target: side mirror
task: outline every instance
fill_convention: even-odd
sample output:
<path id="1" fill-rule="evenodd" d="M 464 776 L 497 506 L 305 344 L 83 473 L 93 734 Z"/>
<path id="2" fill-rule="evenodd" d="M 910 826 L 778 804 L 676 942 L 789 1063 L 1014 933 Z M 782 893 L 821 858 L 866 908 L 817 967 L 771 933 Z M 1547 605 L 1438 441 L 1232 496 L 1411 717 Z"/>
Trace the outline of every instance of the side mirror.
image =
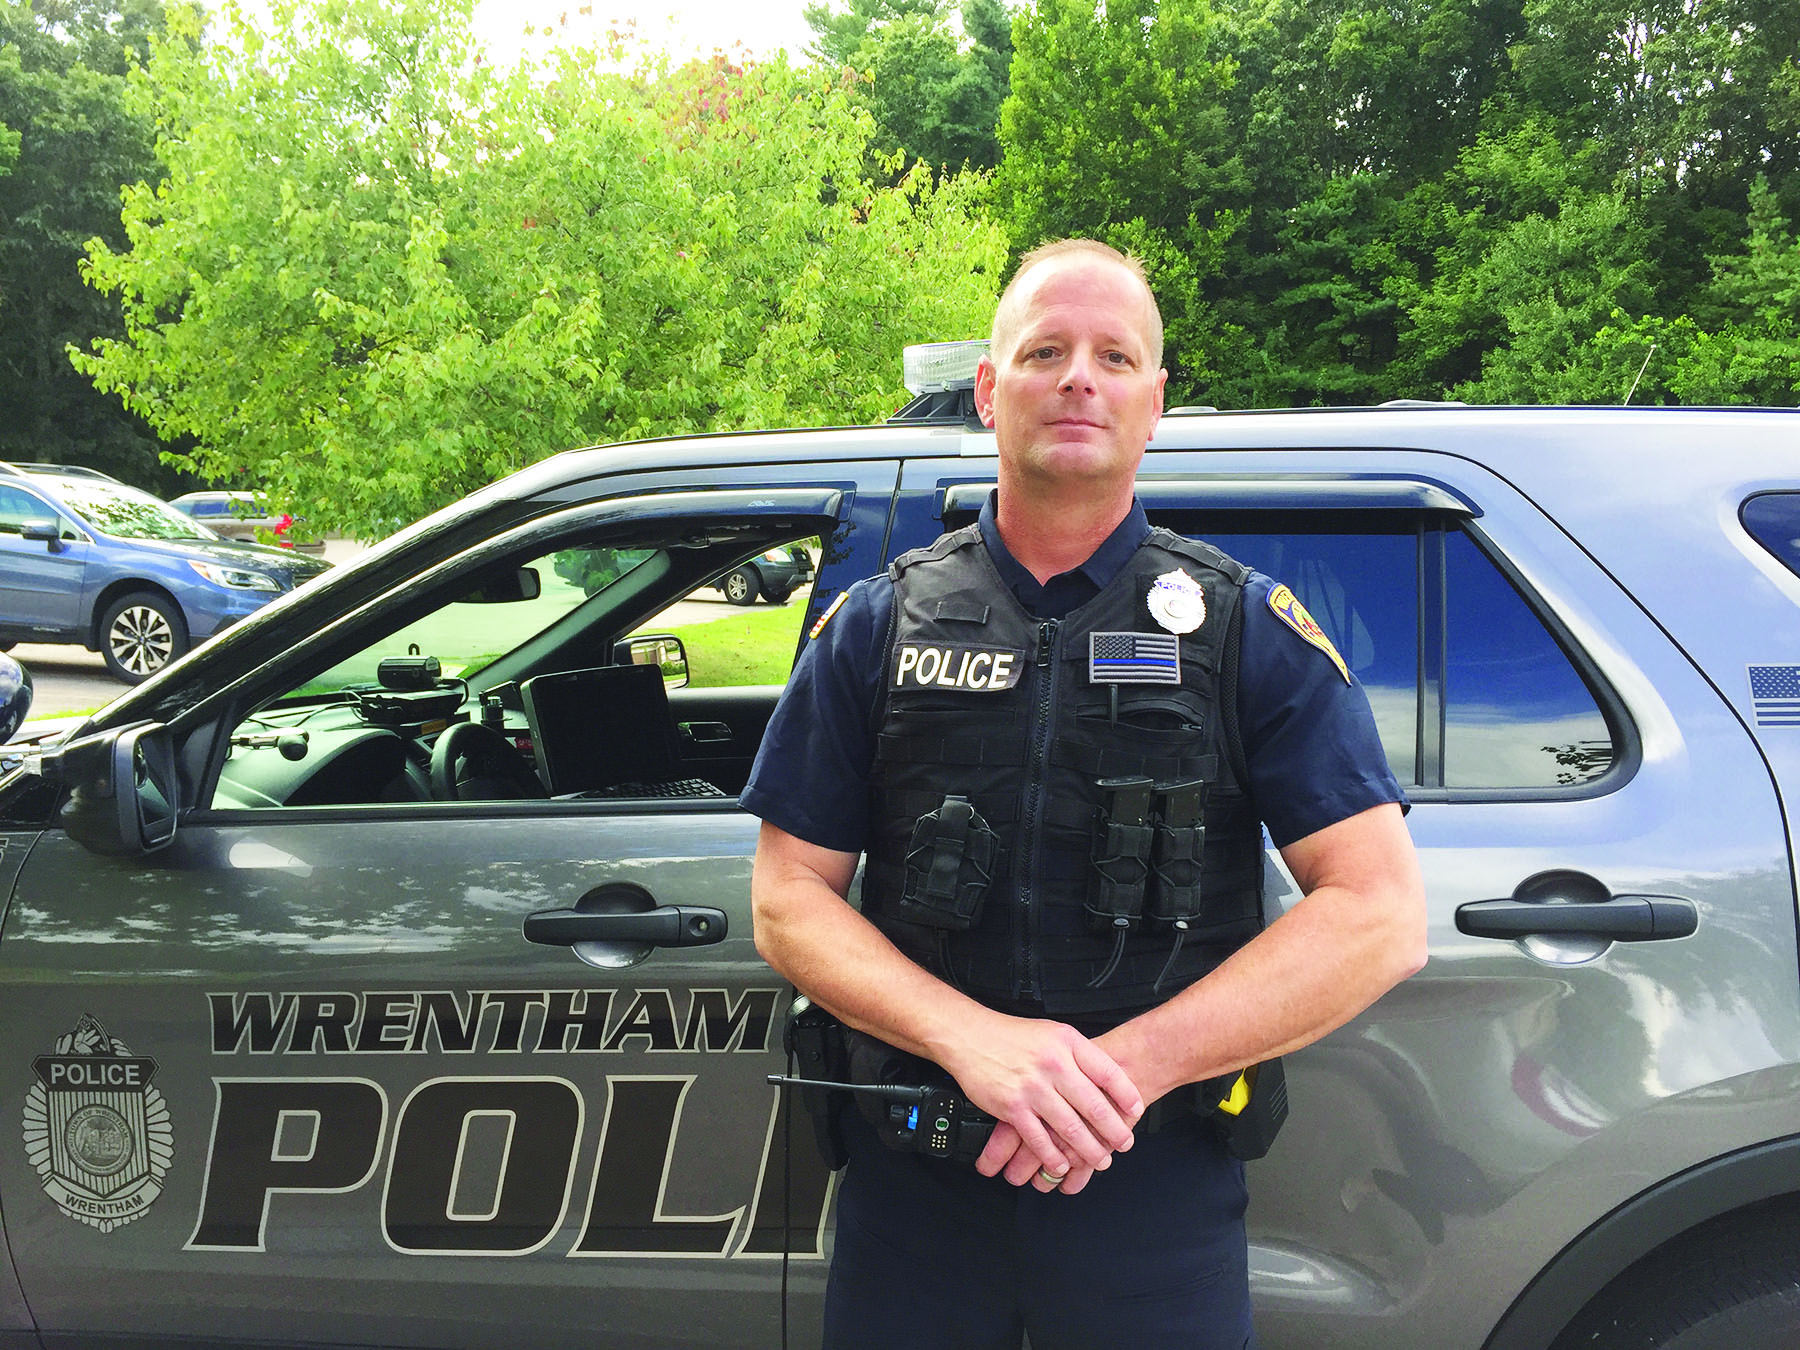
<path id="1" fill-rule="evenodd" d="M 12 657 L 0 653 L 0 744 L 8 741 L 16 734 L 29 712 L 33 695 L 32 679 L 28 670 Z"/>
<path id="2" fill-rule="evenodd" d="M 50 552 L 62 552 L 61 533 L 59 524 L 52 520 L 33 519 L 23 522 L 20 528 L 21 537 L 25 540 L 45 542 Z"/>
<path id="3" fill-rule="evenodd" d="M 521 567 L 485 579 L 478 588 L 462 597 L 462 603 L 508 603 L 537 599 L 541 592 L 541 583 L 537 571 L 530 567 Z"/>
<path id="4" fill-rule="evenodd" d="M 178 803 L 175 761 L 170 733 L 163 724 L 147 723 L 86 737 L 44 757 L 44 774 L 73 789 L 61 812 L 62 826 L 71 837 L 95 853 L 111 856 L 135 856 L 158 850 L 171 842 L 175 834 Z"/>
<path id="5" fill-rule="evenodd" d="M 682 638 L 671 634 L 636 635 L 616 643 L 613 650 L 614 665 L 658 665 L 661 669 L 665 685 L 669 688 L 683 688 L 689 683 L 689 667 Z"/>

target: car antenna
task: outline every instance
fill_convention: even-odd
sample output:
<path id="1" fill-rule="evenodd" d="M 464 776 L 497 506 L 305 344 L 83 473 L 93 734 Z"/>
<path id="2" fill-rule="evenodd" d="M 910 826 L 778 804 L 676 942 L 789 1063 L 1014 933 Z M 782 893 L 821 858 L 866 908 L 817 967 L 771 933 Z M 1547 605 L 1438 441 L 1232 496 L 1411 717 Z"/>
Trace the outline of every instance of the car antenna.
<path id="1" fill-rule="evenodd" d="M 1658 344 L 1652 343 L 1624 401 L 1624 406 L 1629 406 L 1638 384 L 1647 366 L 1649 360 L 1657 348 Z"/>

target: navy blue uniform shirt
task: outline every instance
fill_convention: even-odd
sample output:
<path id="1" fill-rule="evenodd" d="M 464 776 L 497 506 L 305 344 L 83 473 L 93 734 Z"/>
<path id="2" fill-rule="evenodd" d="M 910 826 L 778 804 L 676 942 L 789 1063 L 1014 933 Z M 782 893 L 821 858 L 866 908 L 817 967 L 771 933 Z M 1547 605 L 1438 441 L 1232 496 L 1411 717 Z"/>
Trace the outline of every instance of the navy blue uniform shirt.
<path id="1" fill-rule="evenodd" d="M 1239 721 L 1254 804 L 1278 847 L 1377 805 L 1405 800 L 1385 758 L 1362 686 L 1345 680 L 1335 664 L 1276 617 L 1268 605 L 1272 579 L 1252 572 L 1243 597 L 1244 619 L 1238 688 Z M 853 585 L 844 603 L 802 651 L 765 734 L 740 802 L 747 811 L 812 844 L 841 852 L 862 853 L 868 836 L 871 775 L 894 590 L 885 574 Z M 1034 618 L 1059 619 L 1092 598 L 1121 571 L 1150 532 L 1147 518 L 1139 502 L 1083 566 L 1040 584 L 1005 548 L 994 521 L 993 493 L 979 515 L 983 540 L 1002 579 Z"/>

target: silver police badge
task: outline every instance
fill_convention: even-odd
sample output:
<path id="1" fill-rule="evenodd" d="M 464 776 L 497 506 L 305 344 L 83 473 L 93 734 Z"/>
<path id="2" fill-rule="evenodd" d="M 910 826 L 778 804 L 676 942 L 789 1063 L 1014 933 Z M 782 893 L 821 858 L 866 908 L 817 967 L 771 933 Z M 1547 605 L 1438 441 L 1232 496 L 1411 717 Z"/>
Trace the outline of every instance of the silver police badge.
<path id="1" fill-rule="evenodd" d="M 1179 635 L 1194 632 L 1204 621 L 1207 611 L 1203 589 L 1198 581 L 1184 571 L 1176 568 L 1154 579 L 1146 598 L 1148 608 L 1153 619 L 1166 631 Z"/>
<path id="2" fill-rule="evenodd" d="M 32 1065 L 37 1078 L 27 1094 L 23 1131 L 28 1160 L 36 1167 L 46 1193 L 64 1214 L 106 1232 L 141 1216 L 160 1194 L 172 1156 L 173 1136 L 170 1116 L 162 1095 L 150 1084 L 158 1066 L 153 1058 L 134 1055 L 93 1017 L 83 1013 L 73 1031 L 57 1038 L 53 1053 L 37 1056 Z"/>

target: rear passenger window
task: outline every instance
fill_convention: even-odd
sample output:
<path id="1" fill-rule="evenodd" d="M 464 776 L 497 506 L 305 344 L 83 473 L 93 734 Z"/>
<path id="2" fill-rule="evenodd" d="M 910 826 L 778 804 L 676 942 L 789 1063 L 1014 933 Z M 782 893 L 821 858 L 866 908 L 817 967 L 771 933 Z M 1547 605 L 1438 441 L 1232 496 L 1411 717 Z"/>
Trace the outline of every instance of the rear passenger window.
<path id="1" fill-rule="evenodd" d="M 1399 780 L 1414 789 L 1537 790 L 1576 786 L 1598 778 L 1615 763 L 1618 751 L 1599 702 L 1555 635 L 1498 566 L 1454 518 L 1402 511 L 1281 512 L 1281 530 L 1269 530 L 1267 512 L 1157 513 L 1158 522 L 1207 542 L 1291 587 L 1332 640 L 1367 692 L 1389 762 Z"/>
<path id="2" fill-rule="evenodd" d="M 1796 574 L 1800 576 L 1800 492 L 1762 493 L 1747 499 L 1741 510 L 1741 519 L 1746 530 L 1764 547 Z"/>
<path id="3" fill-rule="evenodd" d="M 1543 787 L 1584 783 L 1603 774 L 1616 758 L 1610 731 L 1593 695 L 1560 646 L 1505 577 L 1464 532 L 1446 534 L 1446 593 L 1444 785 L 1453 788 Z"/>
<path id="4" fill-rule="evenodd" d="M 1333 523 L 1319 532 L 1211 533 L 1200 536 L 1229 555 L 1288 585 L 1325 631 L 1366 691 L 1392 771 L 1402 783 L 1419 783 L 1417 758 L 1419 706 L 1419 550 L 1416 532 L 1396 533 L 1398 527 L 1351 530 Z"/>

